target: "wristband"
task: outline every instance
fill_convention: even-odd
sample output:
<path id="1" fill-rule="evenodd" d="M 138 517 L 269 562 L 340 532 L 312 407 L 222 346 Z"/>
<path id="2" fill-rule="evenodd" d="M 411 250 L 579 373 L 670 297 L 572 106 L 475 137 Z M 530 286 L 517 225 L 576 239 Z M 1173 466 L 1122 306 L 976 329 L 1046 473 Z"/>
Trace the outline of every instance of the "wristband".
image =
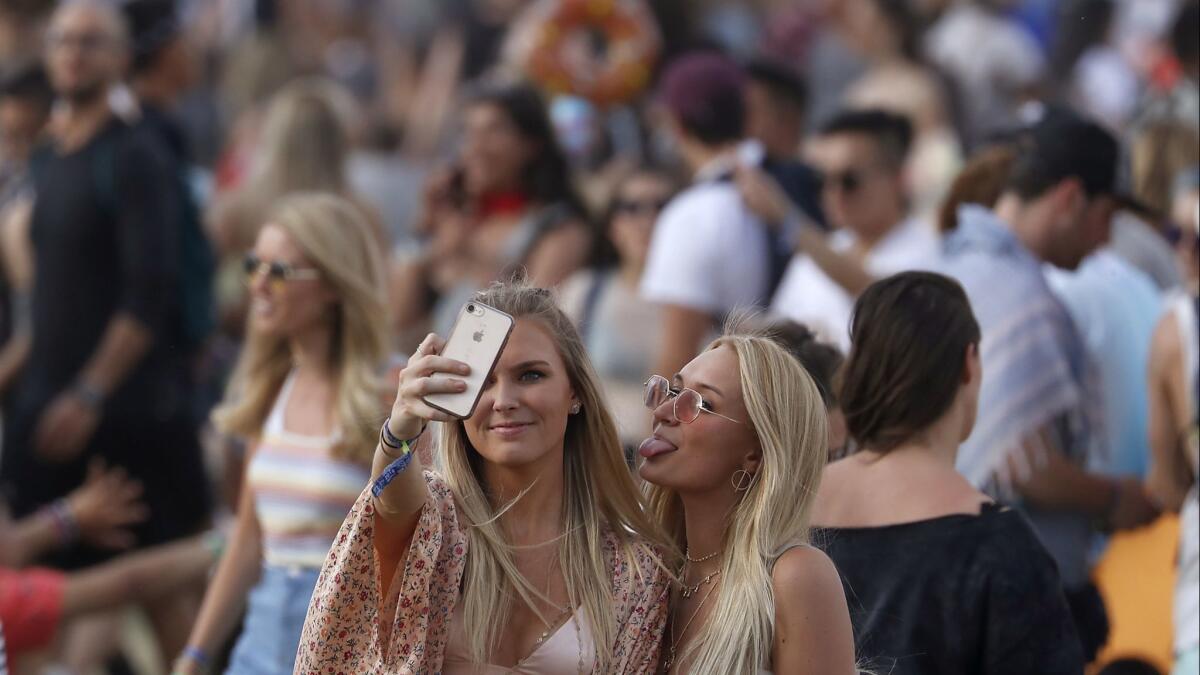
<path id="1" fill-rule="evenodd" d="M 101 410 L 105 398 L 103 393 L 97 388 L 85 382 L 81 381 L 75 385 L 73 391 L 74 395 L 88 407 L 94 410 Z"/>
<path id="2" fill-rule="evenodd" d="M 423 433 L 424 428 L 413 438 L 406 440 L 398 439 L 390 430 L 390 415 L 382 426 L 380 436 L 380 442 L 386 448 L 393 450 L 400 450 L 406 453 L 411 452 L 411 446 L 414 445 Z"/>
<path id="3" fill-rule="evenodd" d="M 396 477 L 407 469 L 411 462 L 414 456 L 408 443 L 402 440 L 400 449 L 402 450 L 403 454 L 392 462 L 380 475 L 373 483 L 371 488 L 373 496 L 378 499 L 384 490 Z"/>
<path id="4" fill-rule="evenodd" d="M 65 499 L 58 499 L 45 509 L 53 521 L 55 529 L 64 545 L 71 544 L 79 538 L 79 529 L 78 524 Z"/>
<path id="5" fill-rule="evenodd" d="M 207 671 L 209 666 L 210 659 L 206 651 L 194 645 L 189 645 L 184 648 L 173 670 L 179 671 L 179 662 L 191 662 L 202 671 Z"/>

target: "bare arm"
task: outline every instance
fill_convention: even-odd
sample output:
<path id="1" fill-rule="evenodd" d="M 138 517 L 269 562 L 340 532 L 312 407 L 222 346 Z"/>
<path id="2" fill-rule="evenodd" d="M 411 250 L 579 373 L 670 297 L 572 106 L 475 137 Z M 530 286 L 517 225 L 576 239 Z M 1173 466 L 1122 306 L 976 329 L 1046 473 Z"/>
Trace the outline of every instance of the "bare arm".
<path id="1" fill-rule="evenodd" d="M 135 553 L 70 576 L 64 592 L 63 614 L 69 618 L 88 612 L 114 608 L 127 603 L 148 601 L 188 586 L 201 580 L 213 562 L 213 552 L 217 547 L 212 535 L 205 535 Z"/>
<path id="2" fill-rule="evenodd" d="M 239 618 L 246 596 L 259 577 L 262 558 L 262 534 L 256 514 L 253 493 L 248 483 L 244 481 L 233 533 L 205 595 L 201 608 L 187 644 L 210 654 L 229 636 Z M 247 456 L 247 467 L 253 453 Z"/>
<path id="3" fill-rule="evenodd" d="M 773 671 L 777 673 L 824 675 L 852 675 L 856 673 L 854 639 L 844 592 L 838 572 L 827 556 L 814 548 L 802 547 L 789 550 L 777 561 L 772 575 L 775 600 L 775 631 L 772 658 Z"/>
<path id="4" fill-rule="evenodd" d="M 1148 370 L 1149 414 L 1148 422 L 1151 460 L 1145 483 L 1147 491 L 1165 509 L 1178 512 L 1194 479 L 1185 458 L 1181 444 L 1186 417 L 1186 406 L 1184 392 L 1182 353 L 1175 317 L 1167 314 L 1159 323 L 1153 338 Z"/>
<path id="5" fill-rule="evenodd" d="M 81 375 L 82 380 L 106 394 L 113 392 L 123 381 L 148 351 L 153 341 L 152 333 L 142 322 L 128 314 L 117 314 L 108 324 L 98 347 L 86 364 Z"/>
<path id="6" fill-rule="evenodd" d="M 127 529 L 146 518 L 147 510 L 141 502 L 142 485 L 136 481 L 130 480 L 122 468 L 106 469 L 101 461 L 92 461 L 84 484 L 73 491 L 60 503 L 65 512 L 56 517 L 48 510 L 34 514 L 4 528 L 0 535 L 0 567 L 21 567 L 50 552 L 74 543 L 74 539 L 65 539 L 56 518 L 64 517 L 69 519 L 79 539 L 94 545 L 114 550 L 128 548 L 135 543 L 132 533 Z"/>
<path id="7" fill-rule="evenodd" d="M 0 350 L 0 392 L 7 391 L 24 365 L 29 353 L 31 338 L 29 327 L 29 315 L 34 269 L 34 255 L 29 237 L 30 218 L 32 214 L 32 200 L 24 200 L 7 209 L 0 224 L 0 253 L 3 257 L 3 269 L 14 301 L 13 313 L 14 327 L 11 337 Z"/>
<path id="8" fill-rule="evenodd" d="M 581 267 L 586 261 L 591 243 L 591 236 L 583 222 L 573 220 L 561 225 L 553 231 L 545 235 L 530 254 L 527 264 L 529 279 L 534 285 L 547 288 L 556 286 Z"/>
<path id="9" fill-rule="evenodd" d="M 829 278 L 839 285 L 850 295 L 856 297 L 876 280 L 855 258 L 833 250 L 828 244 L 827 235 L 812 223 L 791 201 L 776 181 L 762 170 L 748 167 L 739 167 L 737 173 L 738 187 L 747 206 L 765 222 L 776 228 L 791 227 L 795 232 L 796 253 L 806 253 Z"/>
<path id="10" fill-rule="evenodd" d="M 401 450 L 384 447 L 382 443 L 377 446 L 372 465 L 373 482 L 377 480 L 394 463 L 402 469 L 390 476 L 390 480 L 374 499 L 376 535 L 374 541 L 380 565 L 382 597 L 386 597 L 394 570 L 404 559 L 428 494 L 419 453 L 413 447 L 406 456 Z M 434 393 L 456 393 L 466 390 L 463 381 L 445 377 L 431 378 L 434 373 L 466 375 L 470 370 L 466 364 L 438 356 L 445 344 L 441 337 L 430 334 L 421 344 L 401 374 L 395 401 L 387 423 L 389 434 L 402 441 L 416 438 L 431 420 L 447 422 L 454 418 L 427 405 L 422 397 Z"/>
<path id="11" fill-rule="evenodd" d="M 1029 466 L 1037 466 L 1033 471 L 1020 471 L 1015 468 L 1019 458 L 1011 455 L 1009 460 L 1010 472 L 1016 479 L 1014 485 L 1023 498 L 1036 507 L 1049 511 L 1063 511 L 1082 514 L 1101 521 L 1109 527 L 1116 530 L 1130 529 L 1147 523 L 1158 514 L 1136 478 L 1113 478 L 1089 472 L 1083 467 L 1068 459 L 1053 441 L 1053 432 L 1046 428 L 1025 441 L 1021 450 L 1024 454 L 1022 458 Z"/>
<path id="12" fill-rule="evenodd" d="M 662 313 L 662 327 L 661 340 L 655 363 L 655 373 L 670 378 L 698 354 L 702 342 L 712 329 L 713 319 L 707 312 L 677 305 L 663 305 L 661 309 Z"/>

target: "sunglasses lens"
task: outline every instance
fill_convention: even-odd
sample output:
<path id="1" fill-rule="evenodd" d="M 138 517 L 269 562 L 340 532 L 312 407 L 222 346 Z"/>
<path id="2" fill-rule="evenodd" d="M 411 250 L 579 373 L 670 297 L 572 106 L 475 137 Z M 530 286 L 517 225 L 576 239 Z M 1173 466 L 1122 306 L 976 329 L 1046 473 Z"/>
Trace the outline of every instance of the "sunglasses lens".
<path id="1" fill-rule="evenodd" d="M 690 423 L 696 420 L 700 413 L 700 408 L 701 400 L 698 394 L 690 390 L 685 389 L 676 397 L 675 406 L 675 413 L 678 420 L 684 423 Z"/>
<path id="2" fill-rule="evenodd" d="M 274 262 L 268 266 L 267 274 L 270 280 L 277 282 L 284 281 L 288 276 L 288 270 L 282 263 Z"/>
<path id="3" fill-rule="evenodd" d="M 243 272 L 247 277 L 251 277 L 255 275 L 259 266 L 259 260 L 252 255 L 247 255 L 243 260 Z"/>
<path id="4" fill-rule="evenodd" d="M 647 408 L 651 410 L 657 409 L 666 399 L 668 395 L 668 386 L 665 379 L 658 377 L 653 377 L 647 382 L 644 394 L 644 403 Z"/>

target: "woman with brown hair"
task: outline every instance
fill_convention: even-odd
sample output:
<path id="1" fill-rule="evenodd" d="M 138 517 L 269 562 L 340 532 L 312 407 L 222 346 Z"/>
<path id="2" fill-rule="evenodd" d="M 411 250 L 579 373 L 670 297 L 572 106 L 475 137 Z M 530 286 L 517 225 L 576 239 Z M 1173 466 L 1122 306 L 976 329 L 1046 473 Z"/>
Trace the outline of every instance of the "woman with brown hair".
<path id="1" fill-rule="evenodd" d="M 1083 665 L 1079 642 L 1054 564 L 1022 516 L 989 500 L 954 469 L 959 445 L 973 429 L 982 374 L 979 353 L 980 330 L 963 289 L 953 280 L 935 273 L 905 272 L 873 284 L 856 302 L 851 329 L 853 347 L 843 370 L 841 400 L 848 430 L 861 450 L 826 467 L 813 512 L 814 538 L 836 563 L 849 597 L 857 651 L 868 667 L 896 673 L 990 674 L 1005 673 L 1081 673 Z"/>

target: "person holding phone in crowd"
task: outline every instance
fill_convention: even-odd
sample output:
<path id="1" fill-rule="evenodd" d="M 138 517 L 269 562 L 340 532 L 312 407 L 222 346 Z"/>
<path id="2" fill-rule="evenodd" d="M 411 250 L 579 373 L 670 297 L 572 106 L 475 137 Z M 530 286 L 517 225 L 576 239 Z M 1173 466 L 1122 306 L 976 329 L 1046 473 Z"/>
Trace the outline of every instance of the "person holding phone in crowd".
<path id="1" fill-rule="evenodd" d="M 809 514 L 828 455 L 826 412 L 819 391 L 798 361 L 776 341 L 761 336 L 730 334 L 717 340 L 669 379 L 654 374 L 646 383 L 645 405 L 653 411 L 654 433 L 638 449 L 644 460 L 638 471 L 649 484 L 649 510 L 686 556 L 671 608 L 660 673 L 711 675 L 768 673 L 848 675 L 856 672 L 851 625 L 837 571 L 825 555 L 808 544 Z"/>
<path id="2" fill-rule="evenodd" d="M 522 267 L 533 284 L 549 288 L 559 284 L 583 264 L 594 236 L 584 219 L 586 209 L 572 186 L 568 163 L 558 144 L 541 95 L 528 85 L 503 85 L 480 89 L 469 98 L 463 114 L 463 139 L 457 163 L 433 175 L 426 189 L 424 208 L 418 226 L 426 240 L 417 253 L 400 261 L 392 280 L 393 321 L 403 331 L 428 319 L 436 332 L 447 330 L 461 307 L 474 292 Z"/>
<path id="3" fill-rule="evenodd" d="M 235 529 L 211 583 L 187 647 L 174 668 L 180 674 L 205 672 L 226 637 L 233 631 L 248 593 L 248 605 L 243 629 L 226 672 L 241 675 L 283 675 L 291 672 L 310 595 L 335 533 L 369 475 L 370 456 L 383 410 L 381 378 L 388 352 L 383 265 L 369 226 L 351 201 L 326 193 L 298 193 L 283 199 L 271 213 L 244 265 L 251 296 L 248 340 L 223 403 L 213 413 L 219 430 L 251 440 Z"/>
<path id="4" fill-rule="evenodd" d="M 318 583 L 301 642 L 296 672 L 446 673 L 655 673 L 667 609 L 667 574 L 661 556 L 660 538 L 625 463 L 614 421 L 602 401 L 599 384 L 577 331 L 546 290 L 516 284 L 495 284 L 470 301 L 514 318 L 506 345 L 495 359 L 472 358 L 471 366 L 442 352 L 447 342 L 431 334 L 420 345 L 403 372 L 390 418 L 381 430 L 373 468 L 374 484 L 364 491 L 343 526 Z M 430 421 L 439 421 L 436 452 L 439 472 L 425 471 L 411 447 Z M 478 398 L 472 412 L 462 420 L 431 406 L 427 400 L 449 394 Z M 474 369 L 493 365 L 477 395 L 467 385 Z"/>

